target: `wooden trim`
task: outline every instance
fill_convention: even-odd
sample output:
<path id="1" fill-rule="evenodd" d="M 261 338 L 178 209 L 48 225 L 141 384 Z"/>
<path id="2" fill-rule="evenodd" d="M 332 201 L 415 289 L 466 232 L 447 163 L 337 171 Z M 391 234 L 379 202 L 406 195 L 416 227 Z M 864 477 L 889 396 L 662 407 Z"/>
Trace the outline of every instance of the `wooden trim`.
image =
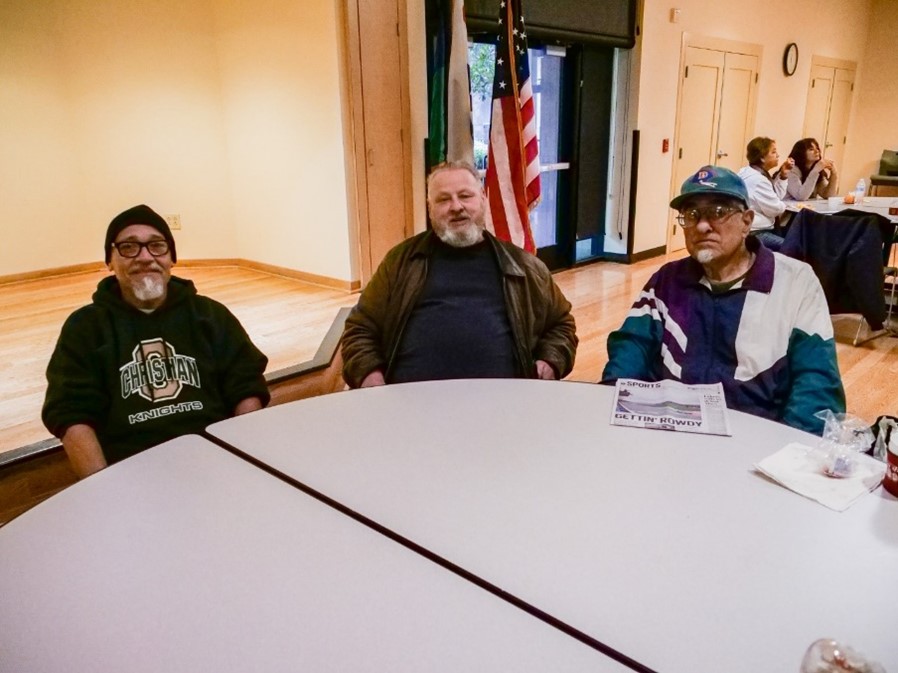
<path id="1" fill-rule="evenodd" d="M 91 262 L 47 269 L 0 276 L 0 285 L 4 285 L 9 284 L 77 274 L 98 271 L 106 269 L 106 265 L 101 262 Z"/>
<path id="2" fill-rule="evenodd" d="M 311 360 L 267 374 L 266 381 L 270 387 L 286 380 L 319 370 L 330 365 L 336 355 L 344 328 L 346 319 L 351 309 L 347 307 L 340 309 L 317 351 Z"/>
<path id="3" fill-rule="evenodd" d="M 238 267 L 244 265 L 248 265 L 247 261 L 239 258 L 221 258 L 217 259 L 206 259 L 180 260 L 172 266 L 176 268 L 177 266 L 202 268 L 207 267 Z"/>
<path id="4" fill-rule="evenodd" d="M 652 258 L 664 255 L 667 251 L 667 246 L 660 246 L 655 248 L 642 251 L 631 255 L 630 259 L 630 263 L 633 263 Z"/>
<path id="5" fill-rule="evenodd" d="M 836 68 L 856 72 L 858 63 L 851 61 L 833 58 L 824 56 L 812 55 L 811 58 L 811 66 L 818 66 Z"/>
<path id="6" fill-rule="evenodd" d="M 402 157 L 404 192 L 405 237 L 409 237 L 414 234 L 414 200 L 413 196 L 414 188 L 412 149 L 412 133 L 410 79 L 410 54 L 407 0 L 397 0 L 399 41 L 401 110 L 400 128 L 402 140 Z"/>
<path id="7" fill-rule="evenodd" d="M 348 281 L 315 274 L 255 261 L 240 259 L 236 261 L 236 266 L 241 266 L 267 273 L 286 277 L 329 288 L 351 292 L 359 291 L 361 287 L 361 280 Z"/>
<path id="8" fill-rule="evenodd" d="M 683 32 L 683 47 L 691 47 L 719 51 L 739 53 L 749 55 L 754 55 L 760 58 L 763 54 L 763 46 L 756 44 L 720 38 L 690 34 Z"/>
<path id="9" fill-rule="evenodd" d="M 175 266 L 192 267 L 244 267 L 270 274 L 289 278 L 333 289 L 349 292 L 358 292 L 361 288 L 361 280 L 348 281 L 255 261 L 238 258 L 223 258 L 221 259 L 206 259 L 186 260 L 177 262 Z M 0 276 L 0 285 L 36 280 L 88 272 L 102 271 L 106 268 L 106 264 L 95 262 L 10 275 L 6 276 Z"/>
<path id="10" fill-rule="evenodd" d="M 348 152 L 347 165 L 353 167 L 352 178 L 356 198 L 357 238 L 358 269 L 363 285 L 372 277 L 385 251 L 377 251 L 386 231 L 392 233 L 378 218 L 377 207 L 372 208 L 370 195 L 380 193 L 382 174 L 382 162 L 396 165 L 395 172 L 387 182 L 391 188 L 400 182 L 403 191 L 401 203 L 397 194 L 394 220 L 402 225 L 401 239 L 393 241 L 389 248 L 414 233 L 414 178 L 413 173 L 408 31 L 408 0 L 388 0 L 379 4 L 371 0 L 338 0 L 345 13 L 345 46 L 349 117 L 344 126 L 348 131 L 344 152 Z M 374 111 L 378 100 L 385 93 L 376 87 L 378 80 L 376 70 L 384 64 L 366 65 L 364 55 L 388 44 L 391 55 L 394 45 L 398 59 L 399 119 L 381 120 Z M 374 8 L 384 17 L 395 14 L 396 24 L 376 35 L 362 30 L 363 13 Z M 380 152 L 385 138 L 395 132 L 399 136 L 401 156 L 382 157 L 374 151 Z M 391 97 L 398 94 L 391 88 Z"/>
<path id="11" fill-rule="evenodd" d="M 60 447 L 56 451 L 8 465 L 0 473 L 0 525 L 7 523 L 17 516 L 51 496 L 76 482 L 77 478 Z"/>
<path id="12" fill-rule="evenodd" d="M 344 151 L 351 156 L 351 161 L 347 161 L 347 165 L 352 167 L 352 175 L 353 191 L 356 196 L 356 232 L 359 269 L 362 282 L 366 282 L 373 274 L 370 253 L 370 227 L 367 197 L 368 186 L 367 177 L 367 158 L 365 152 L 364 98 L 362 88 L 361 48 L 359 16 L 359 0 L 342 0 L 345 11 L 345 35 L 347 76 L 348 109 L 349 140 Z"/>
<path id="13" fill-rule="evenodd" d="M 340 79 L 341 107 L 341 121 L 344 141 L 343 146 L 343 154 L 345 170 L 346 204 L 350 238 L 349 242 L 351 274 L 365 281 L 370 275 L 364 275 L 360 270 L 361 261 L 360 232 L 362 225 L 362 218 L 368 216 L 362 209 L 360 195 L 365 193 L 359 191 L 360 181 L 359 173 L 364 170 L 358 165 L 361 155 L 356 117 L 359 113 L 361 96 L 361 79 L 358 52 L 357 8 L 354 0 L 340 0 L 335 3 L 338 27 L 338 62 Z"/>
<path id="14" fill-rule="evenodd" d="M 15 463 L 19 463 L 42 456 L 51 454 L 62 450 L 62 445 L 58 438 L 52 437 L 47 439 L 18 448 L 0 453 L 0 470 Z"/>

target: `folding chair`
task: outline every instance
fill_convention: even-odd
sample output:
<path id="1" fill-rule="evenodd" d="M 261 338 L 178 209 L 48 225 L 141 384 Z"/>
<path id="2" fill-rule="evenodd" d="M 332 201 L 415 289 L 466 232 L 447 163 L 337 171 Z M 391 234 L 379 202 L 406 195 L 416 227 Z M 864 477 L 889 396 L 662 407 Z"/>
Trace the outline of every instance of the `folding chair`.
<path id="1" fill-rule="evenodd" d="M 891 316 L 891 307 L 897 291 L 898 271 L 885 265 L 896 226 L 879 215 L 858 211 L 844 211 L 836 215 L 823 215 L 805 208 L 794 217 L 780 252 L 809 263 L 820 281 L 829 306 L 830 315 L 860 312 L 861 316 L 853 342 L 855 346 L 890 332 L 884 329 Z M 884 287 L 884 280 L 888 274 L 892 278 L 889 307 L 887 311 Z M 871 334 L 861 340 L 861 334 L 865 321 L 870 328 Z"/>
<path id="2" fill-rule="evenodd" d="M 877 193 L 878 187 L 898 187 L 898 151 L 890 150 L 883 150 L 879 168 L 879 173 L 870 177 L 870 195 Z"/>

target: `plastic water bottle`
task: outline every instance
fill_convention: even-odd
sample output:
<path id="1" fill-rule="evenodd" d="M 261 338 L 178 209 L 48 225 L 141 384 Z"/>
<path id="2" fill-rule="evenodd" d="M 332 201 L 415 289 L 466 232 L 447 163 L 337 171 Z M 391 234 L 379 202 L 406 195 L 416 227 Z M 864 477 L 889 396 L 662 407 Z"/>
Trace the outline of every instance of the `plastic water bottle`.
<path id="1" fill-rule="evenodd" d="M 859 205 L 863 203 L 864 195 L 865 197 L 866 185 L 865 180 L 862 178 L 857 181 L 855 191 L 855 203 Z"/>

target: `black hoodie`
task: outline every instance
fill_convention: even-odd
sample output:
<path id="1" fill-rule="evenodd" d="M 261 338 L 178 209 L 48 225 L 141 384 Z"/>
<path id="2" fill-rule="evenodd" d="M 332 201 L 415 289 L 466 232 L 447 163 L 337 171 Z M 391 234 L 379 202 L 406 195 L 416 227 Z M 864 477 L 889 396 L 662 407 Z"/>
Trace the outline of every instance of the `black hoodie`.
<path id="1" fill-rule="evenodd" d="M 149 315 L 124 302 L 117 280 L 111 275 L 100 282 L 91 304 L 74 312 L 65 323 L 47 369 L 48 388 L 42 412 L 43 423 L 58 438 L 73 424 L 86 424 L 94 428 L 109 464 L 180 435 L 202 431 L 207 425 L 232 416 L 235 406 L 245 398 L 256 396 L 266 405 L 270 398 L 263 374 L 268 359 L 254 346 L 237 319 L 222 304 L 197 294 L 193 282 L 171 276 L 164 304 Z"/>

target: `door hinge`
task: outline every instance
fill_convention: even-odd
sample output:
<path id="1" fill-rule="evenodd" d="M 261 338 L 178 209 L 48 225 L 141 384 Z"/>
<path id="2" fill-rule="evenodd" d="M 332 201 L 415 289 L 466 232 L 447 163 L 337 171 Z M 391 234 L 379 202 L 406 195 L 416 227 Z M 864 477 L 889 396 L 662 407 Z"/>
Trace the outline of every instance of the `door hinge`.
<path id="1" fill-rule="evenodd" d="M 688 78 L 689 67 L 687 65 L 685 69 L 684 79 L 687 78 Z"/>
<path id="2" fill-rule="evenodd" d="M 758 83 L 758 79 L 759 75 L 758 73 L 755 73 L 755 83 Z"/>
<path id="3" fill-rule="evenodd" d="M 682 159 L 683 153 L 683 152 L 682 148 L 679 148 L 678 153 L 678 159 Z"/>

